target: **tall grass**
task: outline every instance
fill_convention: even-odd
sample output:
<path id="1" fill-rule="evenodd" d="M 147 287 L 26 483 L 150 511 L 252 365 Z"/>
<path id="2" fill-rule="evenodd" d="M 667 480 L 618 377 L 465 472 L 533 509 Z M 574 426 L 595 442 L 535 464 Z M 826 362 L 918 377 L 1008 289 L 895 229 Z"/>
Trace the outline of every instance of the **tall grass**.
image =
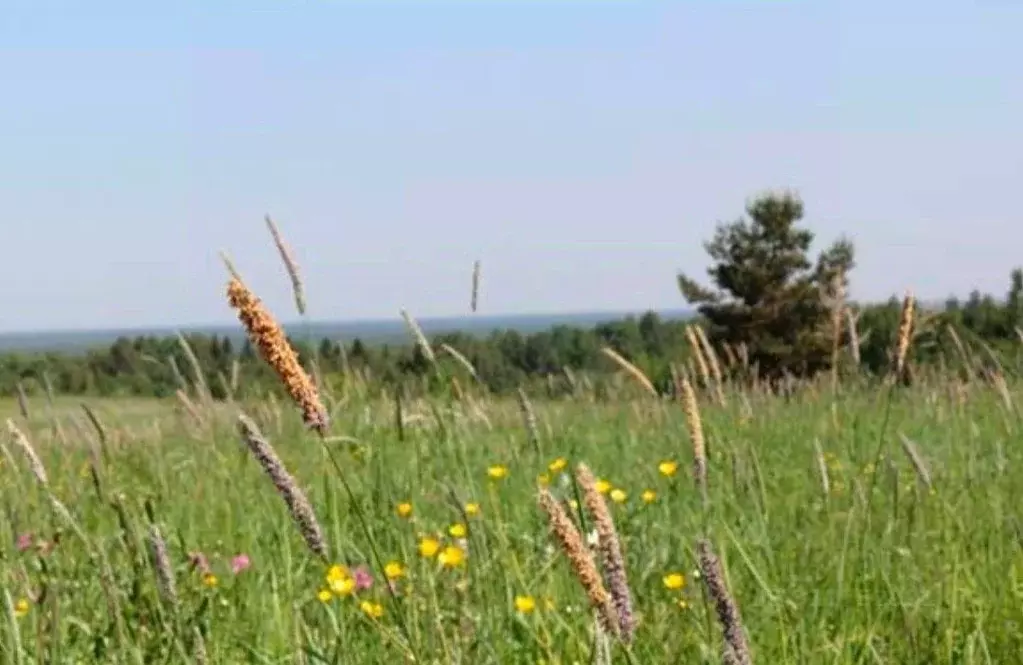
<path id="1" fill-rule="evenodd" d="M 1023 654 L 1023 528 L 1014 499 L 1023 488 L 1023 462 L 1015 384 L 1000 371 L 966 385 L 953 374 L 910 373 L 907 353 L 914 334 L 914 301 L 907 295 L 888 379 L 876 384 L 834 372 L 829 383 L 788 381 L 780 398 L 765 383 L 732 384 L 701 328 L 687 329 L 694 346 L 690 372 L 675 371 L 678 397 L 662 397 L 641 370 L 609 347 L 602 352 L 632 379 L 599 394 L 572 378 L 572 399 L 497 398 L 481 383 L 448 376 L 413 318 L 403 311 L 413 339 L 431 365 L 432 398 L 377 391 L 355 372 L 342 373 L 339 399 L 323 377 L 310 378 L 271 314 L 225 258 L 230 275 L 229 300 L 257 349 L 282 380 L 293 405 L 274 400 L 213 402 L 205 385 L 185 382 L 172 401 L 68 403 L 52 396 L 45 411 L 30 409 L 24 396 L 0 405 L 7 431 L 0 441 L 0 663 L 584 663 L 1009 663 Z M 274 224 L 266 220 L 292 277 L 298 311 L 306 310 L 296 267 Z M 746 349 L 725 347 L 729 370 L 748 372 Z M 473 380 L 476 368 L 453 347 L 441 346 Z M 476 263 L 472 303 L 480 285 Z"/>
<path id="2" fill-rule="evenodd" d="M 200 430 L 171 404 L 95 403 L 110 441 L 103 458 L 90 453 L 87 429 L 74 426 L 79 411 L 57 398 L 53 413 L 70 435 L 61 445 L 49 416 L 41 412 L 26 420 L 13 400 L 2 408 L 33 445 L 50 482 L 40 487 L 18 443 L 7 437 L 0 467 L 0 567 L 7 607 L 0 625 L 0 662 L 187 662 L 200 648 L 207 662 L 403 662 L 414 652 L 418 662 L 549 663 L 589 662 L 597 644 L 589 601 L 535 501 L 539 475 L 586 537 L 593 525 L 579 517 L 571 469 L 580 462 L 591 468 L 613 517 L 628 578 L 636 627 L 628 656 L 636 662 L 719 662 L 726 649 L 716 602 L 702 587 L 696 543 L 706 537 L 741 615 L 753 662 L 1012 663 L 1023 648 L 1023 559 L 1015 498 L 1023 488 L 1019 428 L 998 388 L 977 385 L 965 396 L 930 382 L 892 393 L 887 436 L 892 453 L 912 442 L 912 453 L 886 455 L 872 468 L 887 392 L 864 389 L 804 390 L 788 400 L 747 393 L 752 416 L 707 402 L 700 411 L 707 444 L 707 499 L 684 470 L 694 463 L 681 404 L 626 400 L 531 401 L 531 407 L 550 430 L 542 459 L 522 429 L 521 406 L 473 391 L 473 403 L 408 401 L 400 435 L 389 398 L 351 400 L 338 415 L 326 443 L 347 477 L 385 565 L 381 573 L 348 495 L 295 410 L 237 405 L 251 414 L 315 509 L 331 559 L 325 564 L 309 551 L 288 510 L 236 434 L 234 412 L 203 411 L 208 427 Z M 153 569 L 148 501 L 163 540 L 177 595 L 174 607 L 165 603 L 166 570 Z M 327 579 L 333 564 L 373 571 L 350 590 Z M 76 538 L 51 507 L 50 495 L 66 507 L 89 539 Z M 683 574 L 682 589 L 668 589 L 663 582 L 672 573 Z M 232 561 L 242 554 L 252 563 L 232 573 Z M 198 552 L 208 561 L 208 574 L 191 563 Z M 463 562 L 442 557 L 448 547 L 462 551 Z M 679 462 L 668 476 L 658 470 L 665 459 Z M 628 657 L 612 638 L 612 661 Z M 926 483 L 917 465 L 926 459 Z"/>

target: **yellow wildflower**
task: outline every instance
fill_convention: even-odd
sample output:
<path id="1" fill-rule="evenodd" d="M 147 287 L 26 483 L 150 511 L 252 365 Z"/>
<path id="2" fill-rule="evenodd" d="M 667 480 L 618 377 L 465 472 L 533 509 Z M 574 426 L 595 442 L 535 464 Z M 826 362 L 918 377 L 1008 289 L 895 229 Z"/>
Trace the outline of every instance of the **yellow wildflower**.
<path id="1" fill-rule="evenodd" d="M 342 579 L 336 580 L 329 582 L 329 585 L 334 594 L 342 597 L 351 595 L 354 591 L 356 586 L 356 582 L 352 577 L 347 577 Z"/>
<path id="2" fill-rule="evenodd" d="M 383 606 L 378 603 L 374 603 L 368 600 L 360 602 L 360 609 L 368 616 L 375 619 L 380 618 L 384 612 Z"/>
<path id="3" fill-rule="evenodd" d="M 604 479 L 600 479 L 595 482 L 595 487 L 599 493 L 603 494 L 607 494 L 612 488 L 612 484 L 608 481 Z"/>
<path id="4" fill-rule="evenodd" d="M 624 503 L 627 498 L 626 492 L 618 488 L 614 488 L 610 493 L 610 498 L 616 503 Z"/>
<path id="5" fill-rule="evenodd" d="M 411 503 L 407 502 L 402 502 L 397 505 L 396 511 L 399 516 L 403 518 L 407 518 L 411 515 L 413 511 L 413 507 Z"/>
<path id="6" fill-rule="evenodd" d="M 506 466 L 502 465 L 495 465 L 488 468 L 488 476 L 493 479 L 497 480 L 505 478 L 508 474 L 508 470 Z"/>
<path id="7" fill-rule="evenodd" d="M 384 570 L 385 576 L 389 579 L 396 579 L 405 575 L 405 570 L 401 563 L 393 561 L 386 564 Z"/>
<path id="8" fill-rule="evenodd" d="M 30 605 L 27 599 L 22 598 L 15 603 L 14 612 L 16 618 L 21 618 L 28 614 L 30 610 Z"/>
<path id="9" fill-rule="evenodd" d="M 467 530 L 464 524 L 457 523 L 450 526 L 448 530 L 449 534 L 454 538 L 463 538 L 466 536 Z"/>
<path id="10" fill-rule="evenodd" d="M 672 477 L 677 473 L 678 467 L 678 463 L 674 461 L 663 461 L 658 465 L 658 469 L 661 474 L 666 477 Z"/>
<path id="11" fill-rule="evenodd" d="M 567 465 L 567 461 L 564 457 L 559 457 L 551 462 L 548 467 L 549 471 L 552 473 L 558 473 L 565 469 Z"/>
<path id="12" fill-rule="evenodd" d="M 329 602 L 332 598 L 331 590 L 325 589 L 321 589 L 317 594 L 317 598 L 320 602 L 325 603 Z"/>
<path id="13" fill-rule="evenodd" d="M 536 604 L 534 598 L 531 596 L 524 596 L 520 595 L 515 597 L 514 602 L 516 610 L 522 614 L 528 614 L 534 611 Z"/>
<path id="14" fill-rule="evenodd" d="M 647 504 L 653 503 L 656 499 L 656 492 L 648 489 L 643 492 L 641 496 L 643 502 Z"/>
<path id="15" fill-rule="evenodd" d="M 349 570 L 345 566 L 334 564 L 336 565 L 331 566 L 326 576 L 326 579 L 328 583 L 336 582 L 350 577 Z"/>
<path id="16" fill-rule="evenodd" d="M 438 560 L 444 567 L 456 567 L 461 565 L 465 559 L 465 552 L 459 547 L 453 545 L 444 548 L 438 556 Z"/>
<path id="17" fill-rule="evenodd" d="M 477 516 L 480 512 L 480 507 L 478 503 L 468 503 L 464 506 L 466 515 L 471 516 Z"/>
<path id="18" fill-rule="evenodd" d="M 537 476 L 537 482 L 539 486 L 543 487 L 547 487 L 550 483 L 550 476 L 546 473 L 542 473 Z"/>
<path id="19" fill-rule="evenodd" d="M 680 573 L 671 573 L 664 576 L 662 580 L 665 587 L 670 590 L 678 590 L 684 587 L 685 583 L 685 577 Z"/>
<path id="20" fill-rule="evenodd" d="M 218 578 L 214 574 L 210 573 L 206 573 L 203 577 L 203 584 L 209 588 L 213 588 L 217 586 L 219 582 Z"/>
<path id="21" fill-rule="evenodd" d="M 440 548 L 440 543 L 435 538 L 429 537 L 425 537 L 420 542 L 418 547 L 420 555 L 427 558 L 431 558 L 436 555 Z"/>

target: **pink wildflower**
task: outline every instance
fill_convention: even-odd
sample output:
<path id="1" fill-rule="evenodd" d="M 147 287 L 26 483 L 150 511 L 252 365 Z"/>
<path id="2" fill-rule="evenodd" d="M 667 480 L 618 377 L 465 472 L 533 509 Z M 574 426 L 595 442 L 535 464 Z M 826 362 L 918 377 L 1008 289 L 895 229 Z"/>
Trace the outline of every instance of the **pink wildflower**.
<path id="1" fill-rule="evenodd" d="M 23 552 L 29 549 L 33 546 L 33 540 L 34 538 L 32 533 L 24 533 L 19 535 L 16 541 L 16 547 L 19 552 Z"/>
<path id="2" fill-rule="evenodd" d="M 353 573 L 353 577 L 357 589 L 362 590 L 369 589 L 373 583 L 373 576 L 365 566 L 358 566 Z"/>
<path id="3" fill-rule="evenodd" d="M 244 554 L 239 554 L 232 558 L 231 563 L 231 567 L 232 573 L 236 575 L 248 569 L 251 565 L 251 561 L 248 555 L 243 553 Z"/>

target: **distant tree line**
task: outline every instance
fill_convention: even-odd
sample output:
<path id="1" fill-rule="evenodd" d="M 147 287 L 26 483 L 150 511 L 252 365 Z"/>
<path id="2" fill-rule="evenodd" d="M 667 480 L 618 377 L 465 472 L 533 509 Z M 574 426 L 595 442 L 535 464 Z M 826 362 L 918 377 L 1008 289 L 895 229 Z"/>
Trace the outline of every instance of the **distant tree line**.
<path id="1" fill-rule="evenodd" d="M 665 320 L 652 312 L 587 328 L 562 325 L 532 334 L 500 329 L 484 336 L 455 333 L 436 335 L 429 341 L 438 354 L 436 367 L 415 344 L 374 344 L 358 339 L 352 341 L 291 339 L 304 365 L 329 384 L 355 379 L 390 390 L 398 386 L 449 387 L 452 376 L 463 382 L 478 382 L 494 393 L 508 393 L 523 385 L 542 382 L 551 394 L 575 389 L 578 379 L 599 385 L 619 369 L 600 350 L 608 346 L 642 370 L 660 391 L 671 391 L 674 377 L 695 356 L 687 326 L 700 323 L 711 345 L 730 360 L 724 369 L 738 379 L 812 376 L 821 372 L 882 376 L 888 371 L 903 301 L 894 297 L 886 303 L 863 305 L 845 301 L 854 261 L 853 243 L 842 238 L 812 259 L 808 254 L 815 235 L 800 225 L 804 205 L 794 194 L 765 194 L 747 205 L 748 218 L 720 225 L 705 247 L 713 262 L 708 271 L 712 289 L 681 273 L 677 280 L 683 296 L 699 308 L 694 321 Z M 120 337 L 109 348 L 77 353 L 9 353 L 0 355 L 0 394 L 49 390 L 56 394 L 165 397 L 196 383 L 196 371 L 216 399 L 261 395 L 278 388 L 273 376 L 248 343 L 238 344 L 228 337 L 191 334 L 180 338 Z M 964 302 L 952 297 L 939 309 L 918 313 L 911 350 L 911 363 L 952 366 L 966 376 L 997 364 L 1003 371 L 1018 371 L 1023 339 L 1023 270 L 1013 270 L 1005 298 L 973 292 Z M 456 354 L 473 366 L 474 377 Z"/>
<path id="2" fill-rule="evenodd" d="M 457 333 L 443 334 L 430 339 L 435 348 L 446 345 L 456 350 L 472 364 L 481 383 L 494 393 L 509 393 L 522 385 L 555 377 L 561 390 L 568 391 L 572 373 L 599 381 L 618 369 L 599 350 L 606 345 L 616 350 L 648 375 L 660 391 L 672 389 L 672 364 L 683 365 L 693 352 L 684 330 L 689 321 L 666 320 L 651 311 L 643 315 L 605 323 L 589 329 L 565 326 L 526 335 L 510 330 L 496 331 L 485 337 Z M 19 382 L 27 394 L 41 391 L 48 381 L 54 394 L 166 397 L 194 382 L 194 367 L 178 338 L 121 337 L 108 348 L 78 353 L 0 354 L 0 389 L 8 396 L 16 394 Z M 943 312 L 933 314 L 911 350 L 915 363 L 956 362 L 959 352 L 948 330 L 953 330 L 966 347 L 976 349 L 980 341 L 1004 357 L 1015 357 L 1015 349 L 1022 348 L 1015 329 L 1023 325 L 1017 288 L 1016 298 L 1004 302 L 974 293 L 965 301 L 949 300 Z M 345 345 L 327 338 L 316 343 L 291 339 L 304 365 L 310 368 L 313 358 L 323 380 L 337 383 L 347 374 L 388 388 L 432 381 L 437 373 L 416 345 L 371 345 L 357 339 Z M 247 342 L 241 346 L 224 336 L 190 335 L 184 336 L 213 397 L 260 395 L 276 390 L 276 380 Z M 887 370 L 898 325 L 901 301 L 893 297 L 888 303 L 857 308 L 862 372 L 880 375 Z M 442 352 L 436 354 L 445 376 L 462 376 L 463 386 L 472 379 L 454 358 Z M 848 349 L 842 348 L 843 363 L 851 371 Z"/>

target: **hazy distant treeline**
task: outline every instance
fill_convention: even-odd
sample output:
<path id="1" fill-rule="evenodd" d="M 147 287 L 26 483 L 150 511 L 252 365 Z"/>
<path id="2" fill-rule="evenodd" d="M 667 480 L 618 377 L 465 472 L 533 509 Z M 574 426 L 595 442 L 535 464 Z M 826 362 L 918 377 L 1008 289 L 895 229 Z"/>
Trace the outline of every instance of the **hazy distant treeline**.
<path id="1" fill-rule="evenodd" d="M 248 343 L 241 344 L 227 336 L 191 335 L 184 338 L 196 362 L 191 361 L 180 338 L 146 336 L 117 339 L 109 348 L 81 353 L 11 353 L 0 355 L 0 391 L 9 396 L 16 394 L 19 384 L 27 394 L 43 391 L 48 383 L 57 394 L 117 396 L 168 396 L 193 380 L 196 365 L 215 397 L 255 395 L 278 389 L 276 381 Z M 558 325 L 545 331 L 525 334 L 509 330 L 497 330 L 486 336 L 454 333 L 431 337 L 435 349 L 447 344 L 472 363 L 479 381 L 494 393 L 505 393 L 535 380 L 567 390 L 566 371 L 599 380 L 617 369 L 599 350 L 609 345 L 644 371 L 661 390 L 671 385 L 671 364 L 684 365 L 691 352 L 685 329 L 688 321 L 666 320 L 652 312 L 590 327 Z M 1018 307 L 975 292 L 964 302 L 951 298 L 941 312 L 924 313 L 913 349 L 914 363 L 962 363 L 963 346 L 983 363 L 999 358 L 1008 371 L 1015 371 L 1021 342 L 1017 335 L 1022 324 Z M 291 339 L 306 367 L 315 364 L 325 382 L 340 382 L 347 373 L 387 389 L 400 384 L 427 386 L 440 375 L 460 376 L 461 381 L 475 380 L 450 354 L 438 353 L 439 373 L 414 344 L 367 344 L 357 338 L 342 345 L 335 339 L 314 340 Z M 883 373 L 888 367 L 890 350 L 898 325 L 900 302 L 893 298 L 887 303 L 856 308 L 862 373 Z M 850 370 L 852 354 L 845 351 L 842 363 Z"/>

